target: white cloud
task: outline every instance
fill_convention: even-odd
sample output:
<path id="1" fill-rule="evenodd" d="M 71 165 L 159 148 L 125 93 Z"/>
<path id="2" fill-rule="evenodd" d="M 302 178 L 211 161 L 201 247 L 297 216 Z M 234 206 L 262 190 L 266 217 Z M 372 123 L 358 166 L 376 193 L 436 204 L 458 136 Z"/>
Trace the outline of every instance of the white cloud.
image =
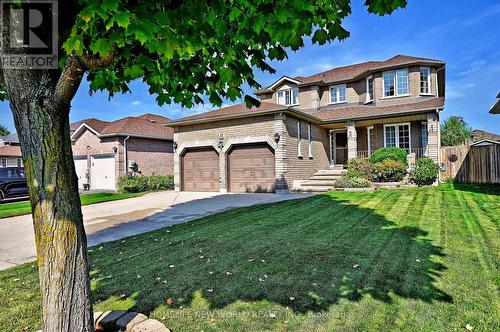
<path id="1" fill-rule="evenodd" d="M 141 104 L 141 102 L 137 100 L 136 100 L 132 102 L 132 105 L 137 106 Z"/>

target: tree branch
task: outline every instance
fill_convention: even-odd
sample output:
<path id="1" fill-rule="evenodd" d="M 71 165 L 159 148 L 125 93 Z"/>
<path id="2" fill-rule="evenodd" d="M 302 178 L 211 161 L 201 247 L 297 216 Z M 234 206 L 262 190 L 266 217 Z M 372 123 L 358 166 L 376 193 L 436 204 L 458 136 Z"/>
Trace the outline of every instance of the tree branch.
<path id="1" fill-rule="evenodd" d="M 56 85 L 55 92 L 55 100 L 58 105 L 69 104 L 76 93 L 82 79 L 84 73 L 86 69 L 81 63 L 77 56 L 72 55 L 67 58 L 66 63 L 64 67 Z"/>

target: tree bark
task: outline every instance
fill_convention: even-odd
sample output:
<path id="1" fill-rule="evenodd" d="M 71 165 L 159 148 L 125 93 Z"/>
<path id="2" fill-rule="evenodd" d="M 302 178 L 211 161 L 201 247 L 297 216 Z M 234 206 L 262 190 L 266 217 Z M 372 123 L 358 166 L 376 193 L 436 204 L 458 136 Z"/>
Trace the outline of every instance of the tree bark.
<path id="1" fill-rule="evenodd" d="M 68 331 L 94 331 L 90 295 L 89 268 L 87 256 L 87 243 L 84 229 L 76 175 L 71 147 L 69 127 L 69 115 L 71 95 L 66 98 L 61 98 L 57 88 L 61 75 L 61 70 L 4 70 L 3 76 L 21 146 L 29 186 L 41 287 L 43 319 L 43 331 L 49 332 Z M 75 93 L 81 79 L 81 75 L 73 83 Z"/>

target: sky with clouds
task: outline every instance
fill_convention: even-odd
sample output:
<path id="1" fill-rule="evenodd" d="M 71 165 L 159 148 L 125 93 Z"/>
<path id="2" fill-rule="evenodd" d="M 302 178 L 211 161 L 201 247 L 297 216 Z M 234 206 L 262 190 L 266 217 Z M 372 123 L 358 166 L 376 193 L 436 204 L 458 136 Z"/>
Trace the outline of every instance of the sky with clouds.
<path id="1" fill-rule="evenodd" d="M 275 75 L 257 72 L 256 77 L 258 82 L 265 86 L 270 84 L 283 75 L 306 76 L 335 67 L 373 60 L 383 60 L 398 54 L 402 54 L 446 60 L 446 103 L 443 118 L 453 115 L 461 115 L 472 127 L 500 133 L 500 115 L 492 116 L 488 111 L 500 90 L 500 2 L 492 0 L 450 0 L 446 1 L 430 0 L 411 0 L 405 9 L 396 11 L 390 16 L 381 17 L 367 13 L 362 0 L 352 0 L 352 14 L 345 20 L 344 26 L 352 34 L 347 40 L 323 45 L 312 45 L 308 39 L 305 47 L 296 52 L 289 52 L 289 60 L 271 63 L 277 71 Z M 90 97 L 88 82 L 83 82 L 72 103 L 71 121 L 92 117 L 110 121 L 127 116 L 136 116 L 147 112 L 160 114 L 173 119 L 213 109 L 211 105 L 200 105 L 190 109 L 184 109 L 178 105 L 172 105 L 160 107 L 156 105 L 154 96 L 149 95 L 147 88 L 141 81 L 131 83 L 132 94 L 118 95 L 109 101 L 106 93 L 95 93 Z M 8 103 L 2 102 L 0 106 L 0 123 L 15 131 Z M 245 93 L 252 93 L 250 89 L 245 89 Z"/>

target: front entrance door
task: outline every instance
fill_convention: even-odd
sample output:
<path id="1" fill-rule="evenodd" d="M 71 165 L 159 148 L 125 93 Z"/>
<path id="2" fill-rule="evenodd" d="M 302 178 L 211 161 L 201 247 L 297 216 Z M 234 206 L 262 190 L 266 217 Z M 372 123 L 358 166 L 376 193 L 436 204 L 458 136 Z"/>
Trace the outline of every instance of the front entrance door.
<path id="1" fill-rule="evenodd" d="M 347 161 L 347 132 L 334 132 L 334 163 L 337 164 L 345 164 Z"/>

